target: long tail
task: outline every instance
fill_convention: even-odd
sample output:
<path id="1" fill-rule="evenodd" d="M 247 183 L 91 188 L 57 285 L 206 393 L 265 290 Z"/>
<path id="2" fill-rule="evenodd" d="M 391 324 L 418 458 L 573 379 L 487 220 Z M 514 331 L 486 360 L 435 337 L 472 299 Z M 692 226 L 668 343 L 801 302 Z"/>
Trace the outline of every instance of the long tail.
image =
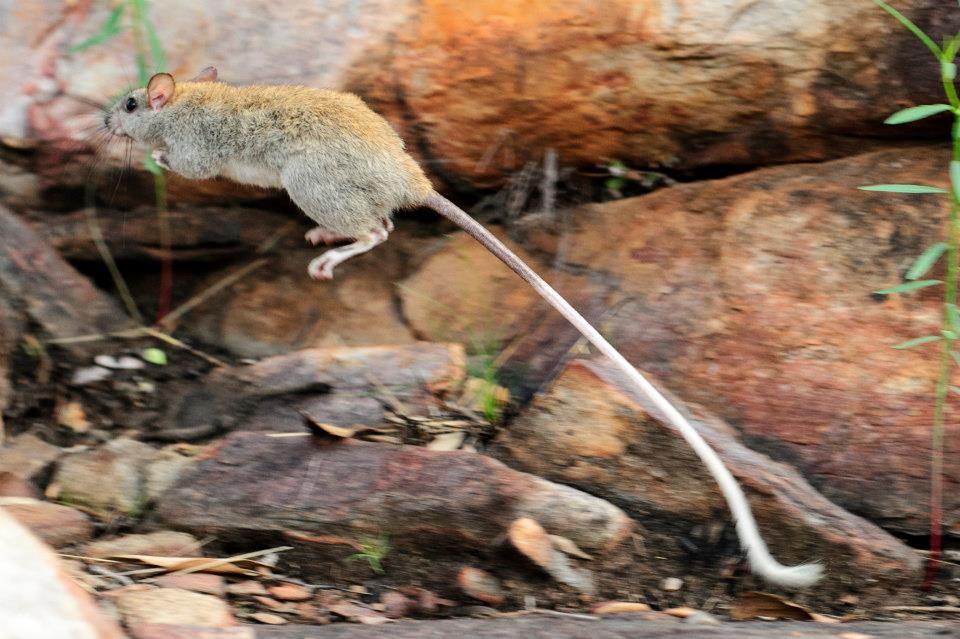
<path id="1" fill-rule="evenodd" d="M 781 565 L 771 554 L 761 536 L 745 495 L 736 480 L 718 456 L 682 414 L 575 310 L 570 304 L 501 242 L 460 208 L 434 191 L 425 199 L 424 204 L 456 224 L 482 244 L 527 282 L 552 306 L 566 318 L 588 340 L 627 375 L 643 394 L 647 396 L 677 429 L 702 461 L 718 484 L 734 518 L 740 543 L 746 552 L 751 570 L 771 583 L 782 586 L 800 588 L 810 586 L 818 580 L 823 568 L 817 563 L 792 566 Z"/>

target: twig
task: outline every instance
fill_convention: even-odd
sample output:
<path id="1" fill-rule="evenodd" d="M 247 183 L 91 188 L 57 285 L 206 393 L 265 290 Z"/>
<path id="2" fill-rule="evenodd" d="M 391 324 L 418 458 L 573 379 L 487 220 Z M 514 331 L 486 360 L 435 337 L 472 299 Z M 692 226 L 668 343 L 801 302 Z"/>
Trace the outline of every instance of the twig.
<path id="1" fill-rule="evenodd" d="M 143 324 L 143 317 L 139 311 L 127 285 L 117 266 L 112 254 L 103 237 L 96 215 L 96 209 L 90 206 L 86 211 L 90 231 L 95 245 L 103 261 L 107 267 L 116 288 L 128 312 L 137 323 Z"/>
<path id="2" fill-rule="evenodd" d="M 217 367 L 228 367 L 225 363 L 218 359 L 193 347 L 188 345 L 181 341 L 163 332 L 149 327 L 145 327 L 144 331 L 146 335 L 153 337 L 178 348 L 183 349 Z"/>
<path id="3" fill-rule="evenodd" d="M 135 328 L 108 333 L 101 333 L 47 340 L 47 344 L 71 344 L 92 342 L 110 339 L 134 339 L 142 337 L 152 337 L 176 347 L 187 351 L 217 367 L 227 367 L 224 362 L 189 345 L 163 332 L 151 327 L 140 326 Z"/>
<path id="4" fill-rule="evenodd" d="M 188 300 L 166 315 L 163 319 L 158 322 L 158 326 L 170 330 L 176 321 L 212 296 L 224 289 L 263 265 L 269 260 L 265 258 L 259 258 L 218 281 L 208 288 L 193 296 Z"/>
<path id="5" fill-rule="evenodd" d="M 881 609 L 890 612 L 905 612 L 928 613 L 948 613 L 953 614 L 960 613 L 960 606 L 886 606 Z"/>
<path id="6" fill-rule="evenodd" d="M 298 222 L 291 220 L 282 226 L 272 235 L 265 240 L 255 249 L 255 253 L 260 254 L 266 253 L 273 249 L 279 240 L 283 238 L 293 227 L 298 226 Z"/>
<path id="7" fill-rule="evenodd" d="M 127 575 L 115 572 L 101 565 L 92 565 L 88 567 L 91 573 L 110 578 L 124 586 L 130 585 L 135 582 Z"/>

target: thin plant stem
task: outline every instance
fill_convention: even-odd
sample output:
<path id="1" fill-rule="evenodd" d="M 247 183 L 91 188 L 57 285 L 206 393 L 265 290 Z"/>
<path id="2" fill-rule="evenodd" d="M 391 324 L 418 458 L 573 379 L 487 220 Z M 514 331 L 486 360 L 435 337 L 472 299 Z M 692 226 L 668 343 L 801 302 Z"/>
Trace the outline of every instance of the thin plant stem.
<path id="1" fill-rule="evenodd" d="M 162 172 L 153 170 L 156 210 L 157 211 L 161 252 L 161 264 L 160 283 L 158 295 L 156 321 L 160 322 L 169 311 L 172 303 L 173 278 L 170 223 L 168 209 L 165 177 Z M 151 67 L 150 63 L 151 57 L 154 69 L 163 66 L 165 62 L 163 53 L 149 19 L 146 0 L 129 0 L 129 6 L 132 12 L 132 30 L 139 81 L 141 85 L 146 85 L 149 78 Z"/>
<path id="2" fill-rule="evenodd" d="M 107 267 L 116 288 L 130 316 L 139 324 L 143 324 L 143 318 L 123 277 L 103 236 L 97 217 L 95 208 L 89 206 L 86 211 L 88 224 L 94 243 L 102 260 Z"/>
<path id="3" fill-rule="evenodd" d="M 935 392 L 935 401 L 931 442 L 930 529 L 929 552 L 923 588 L 930 590 L 937 573 L 941 548 L 943 506 L 944 428 L 953 358 L 960 360 L 953 349 L 958 336 L 950 314 L 956 310 L 958 281 L 958 251 L 960 247 L 960 169 L 960 101 L 955 84 L 956 67 L 954 60 L 960 45 L 960 32 L 946 41 L 943 49 L 937 46 L 930 37 L 901 13 L 882 0 L 872 0 L 916 36 L 931 52 L 939 64 L 943 88 L 954 114 L 952 130 L 952 160 L 950 170 L 950 198 L 944 291 L 940 357 Z"/>
<path id="4" fill-rule="evenodd" d="M 944 442 L 944 428 L 947 398 L 952 367 L 952 352 L 955 341 L 955 334 L 950 315 L 950 308 L 956 308 L 957 296 L 958 250 L 960 243 L 960 201 L 957 194 L 957 185 L 951 180 L 948 228 L 948 247 L 946 252 L 947 264 L 944 291 L 942 335 L 938 376 L 936 385 L 931 447 L 930 523 L 929 551 L 924 582 L 924 589 L 930 590 L 938 571 L 942 539 Z M 960 107 L 953 74 L 946 71 L 946 65 L 951 63 L 953 47 L 949 47 L 941 63 L 941 75 L 945 93 L 954 111 L 954 124 L 952 128 L 952 162 L 960 162 L 960 115 L 956 112 Z"/>

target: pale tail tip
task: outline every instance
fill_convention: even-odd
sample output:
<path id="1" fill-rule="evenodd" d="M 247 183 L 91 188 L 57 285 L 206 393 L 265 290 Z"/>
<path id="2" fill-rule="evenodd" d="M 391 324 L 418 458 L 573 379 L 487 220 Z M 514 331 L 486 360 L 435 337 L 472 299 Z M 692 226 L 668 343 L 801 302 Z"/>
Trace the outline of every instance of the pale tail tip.
<path id="1" fill-rule="evenodd" d="M 791 567 L 783 566 L 779 566 L 773 570 L 758 572 L 765 580 L 772 584 L 788 588 L 803 588 L 808 587 L 816 583 L 823 576 L 823 566 L 818 563 L 810 563 Z"/>

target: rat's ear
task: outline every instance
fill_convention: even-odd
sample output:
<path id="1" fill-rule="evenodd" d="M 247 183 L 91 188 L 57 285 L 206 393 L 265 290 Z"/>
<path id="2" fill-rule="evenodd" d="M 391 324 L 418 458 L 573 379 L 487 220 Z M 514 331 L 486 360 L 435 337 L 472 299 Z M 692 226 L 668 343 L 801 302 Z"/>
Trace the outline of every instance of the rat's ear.
<path id="1" fill-rule="evenodd" d="M 208 66 L 189 81 L 194 82 L 215 82 L 218 78 L 218 73 L 216 68 L 212 66 Z"/>
<path id="2" fill-rule="evenodd" d="M 173 76 L 167 73 L 157 73 L 151 77 L 147 86 L 147 93 L 150 106 L 153 110 L 157 110 L 164 106 L 173 96 L 175 91 L 175 82 Z"/>

